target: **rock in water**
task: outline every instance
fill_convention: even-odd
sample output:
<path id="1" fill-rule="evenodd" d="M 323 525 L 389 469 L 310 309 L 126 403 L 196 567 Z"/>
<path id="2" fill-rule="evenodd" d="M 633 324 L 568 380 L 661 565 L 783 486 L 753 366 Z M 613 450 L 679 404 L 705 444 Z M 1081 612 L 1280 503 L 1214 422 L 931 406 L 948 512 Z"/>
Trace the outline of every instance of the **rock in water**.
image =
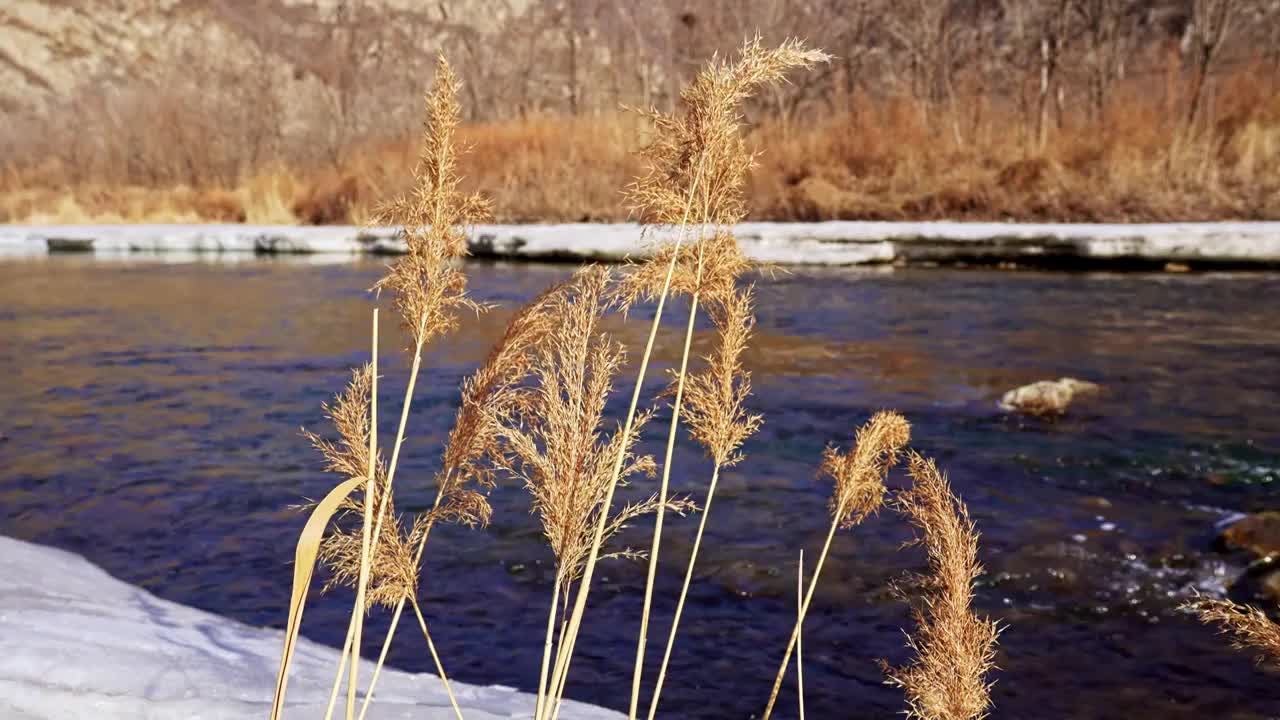
<path id="1" fill-rule="evenodd" d="M 1247 551 L 1260 561 L 1269 558 L 1280 558 L 1280 512 L 1268 511 L 1245 516 L 1226 526 L 1221 532 L 1218 539 L 1220 545 L 1229 550 L 1240 549 Z"/>
<path id="2" fill-rule="evenodd" d="M 1074 399 L 1079 395 L 1097 392 L 1101 387 L 1093 383 L 1072 378 L 1061 378 L 1057 380 L 1040 381 L 1008 391 L 1002 397 L 998 405 L 1004 410 L 1013 411 L 1039 416 L 1054 416 L 1063 414 Z"/>

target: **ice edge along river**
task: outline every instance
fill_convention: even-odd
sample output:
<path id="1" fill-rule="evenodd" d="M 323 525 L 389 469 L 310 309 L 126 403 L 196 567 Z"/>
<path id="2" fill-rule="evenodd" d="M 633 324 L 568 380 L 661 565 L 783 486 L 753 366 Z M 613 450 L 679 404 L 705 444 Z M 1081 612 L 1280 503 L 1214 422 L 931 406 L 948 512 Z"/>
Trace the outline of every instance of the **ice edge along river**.
<path id="1" fill-rule="evenodd" d="M 1093 266 L 1156 265 L 1280 267 L 1280 222 L 1237 222 L 1125 224 L 1070 224 L 834 221 L 817 223 L 745 223 L 732 227 L 746 255 L 759 262 L 789 265 L 939 264 L 1086 265 Z M 104 256 L 139 254 L 303 254 L 326 258 L 404 252 L 396 229 L 347 226 L 208 225 L 88 225 L 36 226 L 0 225 L 0 256 L 28 256 L 65 251 L 85 251 Z M 469 230 L 469 246 L 475 256 L 546 261 L 619 260 L 644 255 L 654 243 L 670 236 L 631 224 L 567 224 L 563 225 L 479 225 Z"/>
<path id="2" fill-rule="evenodd" d="M 237 720 L 268 717 L 283 640 L 282 631 L 255 627 L 164 600 L 115 578 L 75 554 L 0 536 L 0 718 L 7 720 L 66 720 L 88 718 L 103 720 Z M 368 716 L 376 720 L 447 720 L 455 717 L 438 676 L 383 669 Z M 304 639 L 298 643 L 290 681 L 286 717 L 317 717 L 324 712 L 339 652 Z M 468 720 L 532 717 L 534 697 L 502 686 L 482 687 L 453 682 L 453 689 Z M 564 717 L 579 720 L 612 720 L 623 715 L 585 704 L 565 701 Z M 361 679 L 367 679 L 373 668 L 369 661 Z M 288 598 L 282 598 L 282 617 Z"/>

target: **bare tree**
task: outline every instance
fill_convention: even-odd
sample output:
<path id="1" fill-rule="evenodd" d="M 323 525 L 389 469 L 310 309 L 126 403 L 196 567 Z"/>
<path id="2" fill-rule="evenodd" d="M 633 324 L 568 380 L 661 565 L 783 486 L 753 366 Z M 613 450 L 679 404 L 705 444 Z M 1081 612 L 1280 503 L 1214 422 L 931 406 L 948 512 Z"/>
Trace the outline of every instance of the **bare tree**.
<path id="1" fill-rule="evenodd" d="M 1076 15 L 1080 25 L 1087 79 L 1088 106 L 1091 120 L 1100 122 L 1107 108 L 1113 81 L 1124 76 L 1126 64 L 1136 40 L 1133 0 L 1075 0 Z"/>
<path id="2" fill-rule="evenodd" d="M 1049 104 L 1051 98 L 1058 98 L 1058 118 L 1061 123 L 1061 98 L 1059 73 L 1063 51 L 1069 37 L 1070 25 L 1070 0 L 1044 0 L 1036 4 L 1040 9 L 1035 23 L 1038 31 L 1038 50 L 1039 66 L 1035 137 L 1038 148 L 1043 149 L 1047 140 Z"/>
<path id="3" fill-rule="evenodd" d="M 1237 0 L 1191 0 L 1191 18 L 1186 30 L 1184 45 L 1189 55 L 1192 66 L 1191 87 L 1185 119 L 1185 133 L 1193 133 L 1201 108 L 1208 77 L 1226 39 L 1240 4 Z"/>
<path id="4" fill-rule="evenodd" d="M 953 0 L 901 0 L 887 19 L 886 24 L 888 30 L 905 56 L 910 70 L 910 87 L 913 95 L 921 102 L 927 124 L 935 129 L 941 116 L 940 110 L 953 102 L 955 76 L 960 66 L 959 59 L 963 39 L 961 26 L 957 21 Z M 961 139 L 958 125 L 952 122 L 957 141 Z"/>

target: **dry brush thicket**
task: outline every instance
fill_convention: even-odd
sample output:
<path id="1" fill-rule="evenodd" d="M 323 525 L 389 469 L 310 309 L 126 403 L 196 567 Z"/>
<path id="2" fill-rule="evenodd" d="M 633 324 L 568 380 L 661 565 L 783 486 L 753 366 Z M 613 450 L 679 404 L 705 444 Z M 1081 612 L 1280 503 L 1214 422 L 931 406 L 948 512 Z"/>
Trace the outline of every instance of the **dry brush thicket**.
<path id="1" fill-rule="evenodd" d="M 753 219 L 1009 218 L 1051 220 L 1278 218 L 1280 212 L 1280 3 L 1274 0 L 779 0 L 594 4 L 583 0 L 455 0 L 416 8 L 366 0 L 311 7 L 266 2 L 237 10 L 221 4 L 183 16 L 170 44 L 147 38 L 147 62 L 89 76 L 31 108 L 8 107 L 0 139 L 0 221 L 183 220 L 328 223 L 368 221 L 379 198 L 403 191 L 416 156 L 413 120 L 400 99 L 422 91 L 431 74 L 422 59 L 440 50 L 462 60 L 463 142 L 473 148 L 466 184 L 490 192 L 498 221 L 622 220 L 630 216 L 615 194 L 641 168 L 628 152 L 648 130 L 620 105 L 676 110 L 681 89 L 726 41 L 765 28 L 776 38 L 803 37 L 833 53 L 835 61 L 788 84 L 772 86 L 746 103 L 749 146 L 769 149 L 744 190 Z"/>
<path id="2" fill-rule="evenodd" d="M 425 346 L 461 328 L 467 315 L 487 309 L 467 296 L 462 227 L 487 217 L 488 203 L 463 189 L 458 172 L 461 82 L 445 60 L 438 60 L 410 190 L 375 210 L 378 220 L 404 225 L 409 253 L 395 261 L 373 289 L 390 293 L 413 358 L 389 455 L 378 439 L 378 310 L 374 308 L 371 364 L 353 371 L 349 385 L 326 409 L 337 436 L 304 433 L 342 482 L 313 506 L 297 546 L 293 589 L 272 718 L 283 716 L 293 651 L 316 566 L 327 578 L 325 588 L 346 587 L 355 592 L 350 621 L 325 718 L 344 706 L 347 719 L 362 718 L 376 698 L 376 683 L 406 607 L 410 608 L 457 717 L 462 718 L 426 616 L 447 618 L 454 608 L 421 608 L 418 586 L 433 526 L 448 521 L 483 529 L 492 515 L 486 493 L 498 483 L 510 482 L 526 488 L 555 567 L 538 677 L 523 680 L 536 688 L 535 720 L 558 719 L 599 562 L 648 562 L 629 709 L 630 718 L 656 717 L 663 687 L 697 680 L 667 674 L 720 474 L 743 465 L 751 438 L 765 420 L 750 410 L 751 378 L 740 359 L 754 329 L 754 297 L 730 227 L 747 214 L 746 177 L 757 158 L 742 135 L 743 105 L 750 97 L 832 62 L 830 57 L 793 40 L 767 47 L 757 37 L 731 59 L 715 58 L 696 74 L 673 111 L 646 110 L 650 141 L 639 152 L 642 169 L 626 189 L 627 202 L 644 221 L 668 230 L 658 251 L 617 271 L 588 265 L 518 310 L 485 361 L 463 384 L 454 426 L 443 445 L 432 506 L 413 516 L 396 512 L 395 481 Z M 908 715 L 928 720 L 974 720 L 988 714 L 999 627 L 974 609 L 974 585 L 981 572 L 977 528 L 937 465 L 910 449 L 911 425 L 897 412 L 880 411 L 858 428 L 847 448 L 829 447 L 817 471 L 832 480 L 829 529 L 811 573 L 801 570 L 798 613 L 771 690 L 759 689 L 766 719 L 775 711 L 794 652 L 799 666 L 803 625 L 838 530 L 851 530 L 887 504 L 915 527 L 927 563 L 912 583 L 917 627 L 907 635 L 913 658 L 900 668 L 883 663 L 887 682 L 903 688 Z M 648 630 L 666 516 L 700 514 L 657 677 L 645 684 Z M 628 350 L 606 331 L 606 315 L 626 315 L 638 303 L 656 304 L 625 416 L 611 419 L 607 410 Z M 689 300 L 683 354 L 664 391 L 650 399 L 642 391 L 667 301 L 676 294 Z M 671 469 L 682 424 L 714 463 L 706 491 L 673 492 Z M 1262 615 L 1204 603 L 1205 618 L 1230 625 L 1247 644 L 1275 649 L 1276 629 Z M 390 625 L 371 673 L 362 677 L 360 653 L 365 616 L 389 610 Z M 699 309 L 709 318 L 717 339 L 706 358 L 690 357 Z M 624 525 L 646 523 L 652 515 L 652 541 L 646 549 L 612 543 Z M 667 422 L 665 453 L 660 459 L 641 451 L 640 434 L 661 421 Z M 886 480 L 904 456 L 910 481 L 896 492 Z M 798 700 L 803 714 L 803 686 L 797 666 Z"/>

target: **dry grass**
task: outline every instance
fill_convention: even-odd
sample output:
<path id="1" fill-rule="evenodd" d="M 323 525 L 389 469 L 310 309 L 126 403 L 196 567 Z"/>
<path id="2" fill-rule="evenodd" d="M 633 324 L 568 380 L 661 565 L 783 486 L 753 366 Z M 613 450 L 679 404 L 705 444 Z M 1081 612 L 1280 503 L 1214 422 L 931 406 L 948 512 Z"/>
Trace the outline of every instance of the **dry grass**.
<path id="1" fill-rule="evenodd" d="M 972 610 L 974 582 L 983 570 L 977 559 L 978 535 L 964 503 L 952 493 L 949 482 L 932 461 L 912 452 L 908 465 L 913 484 L 894 498 L 897 507 L 921 533 L 917 541 L 926 549 L 929 567 L 928 573 L 915 579 L 925 595 L 915 614 L 918 629 L 907 641 L 917 657 L 904 668 L 886 668 L 890 682 L 905 689 L 909 709 L 908 716 L 922 720 L 976 720 L 985 716 L 991 704 L 989 674 L 994 666 L 995 643 L 1000 630 L 992 620 L 978 617 Z"/>
<path id="2" fill-rule="evenodd" d="M 1280 219 L 1280 99 L 1262 61 L 1221 71 L 1214 121 L 1200 136 L 1184 137 L 1177 97 L 1151 91 L 1150 75 L 1117 82 L 1110 110 L 1097 122 L 1069 113 L 1039 149 L 1016 109 L 978 93 L 961 94 L 935 125 L 964 127 L 962 141 L 926 122 L 924 105 L 906 95 L 862 95 L 851 98 L 849 111 L 815 110 L 785 122 L 753 111 L 745 149 L 763 151 L 743 193 L 750 220 L 901 219 L 935 218 L 1104 221 Z M 55 164 L 12 165 L 0 173 L 0 222 L 297 222 L 307 224 L 358 223 L 371 218 L 380 199 L 408 190 L 418 139 L 383 135 L 344 150 L 339 167 L 267 159 L 237 180 L 181 186 L 121 176 L 108 170 L 87 174 Z M 649 136 L 650 128 L 630 113 L 606 113 L 577 117 L 544 115 L 460 126 L 458 143 L 472 150 L 464 188 L 485 190 L 499 222 L 621 221 L 632 216 L 631 203 L 620 202 L 619 190 L 644 169 L 643 159 L 628 151 Z"/>
<path id="3" fill-rule="evenodd" d="M 402 225 L 409 253 L 395 262 L 374 289 L 394 291 L 394 303 L 412 343 L 414 358 L 406 387 L 400 421 L 389 464 L 384 469 L 376 443 L 378 311 L 374 311 L 372 366 L 354 374 L 351 384 L 328 411 L 342 437 L 337 443 L 307 435 L 324 456 L 329 469 L 347 474 L 364 464 L 364 500 L 341 499 L 342 507 L 361 518 L 359 529 L 336 529 L 322 542 L 319 555 L 332 567 L 331 585 L 353 585 L 357 593 L 327 716 L 331 716 L 346 663 L 350 660 L 346 720 L 354 720 L 363 618 L 371 604 L 394 606 L 394 618 L 373 676 L 375 681 L 390 645 L 406 602 L 411 604 L 458 718 L 462 716 L 416 599 L 419 568 L 432 525 L 439 519 L 474 525 L 487 523 L 490 512 L 486 498 L 471 486 L 487 487 L 489 477 L 468 471 L 466 463 L 489 446 L 466 441 L 475 428 L 473 395 L 486 382 L 468 384 L 459 421 L 472 424 L 453 433 L 464 440 L 453 457 L 464 464 L 447 468 L 437 476 L 438 490 L 433 508 L 404 528 L 392 505 L 393 486 L 425 343 L 457 328 L 459 309 L 480 310 L 466 295 L 466 279 L 454 262 L 467 253 L 465 235 L 459 227 L 485 217 L 488 205 L 480 197 L 459 192 L 454 134 L 459 123 L 458 83 L 445 59 L 439 58 L 433 91 L 426 98 L 426 117 L 412 190 L 378 209 L 378 219 Z M 278 717 L 283 705 L 290 647 L 287 643 L 272 715 Z M 295 579 L 293 607 L 304 602 L 309 575 Z M 374 691 L 371 681 L 360 716 L 364 715 Z M 291 634 L 296 629 L 291 607 Z M 352 477 L 343 488 L 361 479 Z"/>
<path id="4" fill-rule="evenodd" d="M 1185 604 L 1183 608 L 1195 612 L 1202 622 L 1219 626 L 1222 633 L 1230 636 L 1232 647 L 1241 650 L 1259 652 L 1257 659 L 1260 664 L 1280 666 L 1280 625 L 1270 619 L 1261 609 L 1224 600 L 1201 598 Z"/>
<path id="5" fill-rule="evenodd" d="M 393 486 L 425 345 L 458 329 L 463 315 L 486 309 L 470 299 L 459 259 L 466 255 L 465 226 L 489 217 L 489 203 L 471 192 L 458 170 L 459 86 L 447 62 L 440 60 L 410 183 L 391 203 L 376 205 L 364 193 L 382 193 L 384 186 L 336 176 L 329 198 L 287 175 L 259 175 L 251 181 L 263 197 L 238 205 L 269 216 L 300 210 L 272 193 L 310 194 L 305 205 L 314 217 L 348 218 L 352 213 L 403 226 L 409 253 L 393 263 L 375 289 L 391 292 L 413 355 L 394 445 L 386 461 L 377 442 L 377 310 L 370 365 L 353 371 L 349 386 L 324 408 L 337 433 L 332 439 L 305 433 L 341 482 L 315 505 L 299 540 L 286 639 L 271 717 L 279 718 L 309 585 L 317 560 L 330 571 L 325 588 L 347 587 L 356 595 L 326 719 L 333 713 L 343 678 L 348 676 L 346 718 L 354 720 L 363 618 L 380 607 L 393 609 L 392 619 L 358 717 L 363 720 L 406 604 L 410 605 L 458 718 L 463 718 L 416 596 L 430 530 L 437 521 L 484 527 L 492 514 L 485 495 L 502 476 L 527 487 L 556 564 L 534 718 L 558 719 L 595 567 L 602 558 L 645 555 L 606 544 L 628 521 L 653 513 L 655 520 L 631 696 L 631 717 L 638 717 L 640 684 L 664 513 L 696 510 L 692 502 L 669 494 L 669 480 L 682 409 L 689 433 L 713 461 L 712 474 L 647 716 L 654 720 L 720 474 L 742 462 L 744 445 L 764 420 L 747 409 L 752 379 L 740 360 L 754 329 L 753 289 L 740 281 L 749 267 L 728 227 L 745 218 L 757 187 L 747 181 L 757 158 L 752 145 L 775 128 L 744 136 L 741 105 L 757 87 L 826 58 L 793 42 L 771 50 L 749 41 L 735 62 L 712 62 L 685 92 L 679 113 L 645 112 L 651 134 L 638 156 L 640 171 L 624 195 L 638 219 L 674 230 L 674 240 L 619 274 L 593 266 L 543 293 L 516 314 L 480 369 L 464 382 L 454 426 L 445 444 L 432 507 L 414 518 L 396 513 Z M 909 715 L 924 720 L 976 720 L 987 715 L 998 626 L 974 612 L 974 582 L 981 573 L 976 526 L 936 465 L 912 451 L 909 462 L 913 484 L 896 494 L 892 504 L 916 527 L 929 567 L 914 583 L 922 590 L 908 642 L 916 657 L 903 668 L 885 667 L 890 682 L 905 689 Z M 837 530 L 855 527 L 883 507 L 887 495 L 886 478 L 910 443 L 911 426 L 899 413 L 880 411 L 857 430 L 849 450 L 826 449 L 819 472 L 833 481 L 828 534 L 806 584 L 802 552 L 796 620 L 762 717 L 771 717 L 793 652 L 799 653 L 801 632 Z M 640 409 L 640 397 L 666 301 L 674 293 L 690 299 L 683 354 L 665 393 L 673 409 L 662 464 L 637 450 L 638 439 L 655 412 Z M 601 328 L 605 315 L 643 302 L 657 303 L 627 415 L 607 433 L 605 409 L 626 351 Z M 1280 631 L 1260 610 L 1206 599 L 1190 607 L 1234 635 L 1234 644 L 1280 658 Z M 1273 180 L 1263 160 L 1279 150 L 1256 116 L 1216 149 L 1241 174 L 1262 185 Z M 1028 157 L 1010 166 L 987 165 L 1010 187 L 1038 187 L 1064 168 L 1089 168 L 1096 156 L 1084 163 Z M 718 342 L 695 371 L 688 366 L 698 309 L 709 314 Z M 615 490 L 639 478 L 653 479 L 661 469 L 658 491 L 614 510 Z M 856 157 L 853 139 L 839 147 L 801 143 L 791 154 L 812 153 L 830 163 Z M 562 150 L 564 139 L 547 132 L 537 142 L 548 160 Z M 1201 136 L 1173 147 L 1188 163 Z M 800 714 L 804 714 L 803 677 L 798 666 Z M 519 144 L 510 134 L 489 148 Z M 891 165 L 879 165 L 880 177 L 892 180 Z M 1166 173 L 1185 170 L 1167 157 Z M 790 187 L 820 187 L 802 178 Z"/>
<path id="6" fill-rule="evenodd" d="M 746 217 L 751 188 L 746 179 L 757 157 L 742 134 L 739 105 L 758 85 L 825 58 L 794 43 L 771 50 L 749 41 L 735 63 L 712 63 L 686 92 L 680 114 L 646 113 L 654 132 L 639 155 L 643 169 L 625 193 L 632 210 L 646 222 L 675 228 L 674 241 L 615 277 L 609 270 L 589 266 L 518 311 L 482 366 L 464 384 L 454 426 L 445 443 L 433 507 L 414 518 L 396 513 L 393 484 L 425 345 L 457 329 L 464 314 L 484 310 L 468 297 L 459 259 L 466 255 L 464 226 L 488 217 L 489 204 L 469 191 L 458 170 L 459 87 L 447 63 L 440 61 L 410 186 L 394 201 L 366 211 L 372 220 L 403 225 L 409 253 L 395 262 L 375 288 L 391 292 L 413 354 L 394 445 L 386 462 L 377 441 L 377 313 L 375 309 L 372 364 L 353 372 L 349 385 L 325 410 L 337 433 L 333 439 L 305 433 L 341 482 L 315 505 L 298 544 L 287 632 L 272 717 L 282 713 L 290 663 L 316 561 L 329 568 L 326 588 L 352 587 L 356 599 L 328 710 L 331 716 L 348 666 L 346 717 L 354 720 L 363 617 L 380 607 L 394 612 L 358 718 L 364 717 L 406 603 L 411 607 L 458 717 L 462 717 L 416 596 L 430 530 L 437 521 L 484 527 L 492 513 L 485 496 L 501 475 L 516 479 L 529 490 L 556 565 L 534 712 L 536 720 L 557 720 L 595 568 L 604 557 L 643 557 L 643 552 L 605 546 L 627 521 L 652 513 L 655 520 L 631 698 L 631 716 L 637 717 L 646 632 L 665 511 L 695 511 L 688 499 L 670 497 L 668 484 L 682 409 L 691 436 L 713 460 L 713 470 L 647 718 L 656 713 L 720 474 L 743 461 L 743 447 L 764 421 L 746 408 L 752 380 L 740 361 L 754 328 L 753 292 L 740 278 L 749 267 L 728 227 Z M 977 720 L 987 714 L 998 626 L 973 611 L 975 579 L 981 574 L 976 527 L 936 464 L 912 452 L 909 462 L 913 484 L 896 495 L 892 504 L 916 527 L 929 567 L 914 583 L 922 590 L 908 642 L 916 657 L 903 668 L 885 667 L 890 682 L 905 689 L 909 715 L 924 720 Z M 797 618 L 762 717 L 770 718 L 837 531 L 858 525 L 885 505 L 887 475 L 906 450 L 912 430 L 903 415 L 877 412 L 855 434 L 851 449 L 827 448 L 819 472 L 833 481 L 828 534 L 806 585 L 802 553 Z M 616 488 L 659 471 L 653 457 L 637 452 L 638 437 L 655 414 L 638 406 L 666 300 L 674 293 L 690 299 L 683 355 L 666 392 L 672 413 L 658 491 L 633 504 L 613 508 Z M 657 303 L 627 415 L 612 432 L 605 433 L 605 409 L 626 353 L 601 327 L 604 315 L 642 302 Z M 1202 600 L 1191 604 L 1204 621 L 1221 625 L 1239 646 L 1280 658 L 1280 630 L 1261 611 L 1224 601 Z M 1245 140 L 1220 145 L 1234 160 L 1264 182 L 1269 177 L 1258 158 L 1274 151 L 1267 133 L 1253 122 L 1240 131 Z M 717 345 L 695 372 L 689 368 L 693 327 L 701 307 L 717 329 Z M 999 170 L 1006 183 L 1027 186 L 1038 184 L 1054 165 L 1037 161 Z M 260 176 L 253 181 L 258 188 L 302 187 Z M 262 200 L 258 212 L 280 213 L 284 201 Z M 375 207 L 352 195 L 346 207 Z M 798 668 L 800 713 L 803 717 L 803 679 Z"/>

